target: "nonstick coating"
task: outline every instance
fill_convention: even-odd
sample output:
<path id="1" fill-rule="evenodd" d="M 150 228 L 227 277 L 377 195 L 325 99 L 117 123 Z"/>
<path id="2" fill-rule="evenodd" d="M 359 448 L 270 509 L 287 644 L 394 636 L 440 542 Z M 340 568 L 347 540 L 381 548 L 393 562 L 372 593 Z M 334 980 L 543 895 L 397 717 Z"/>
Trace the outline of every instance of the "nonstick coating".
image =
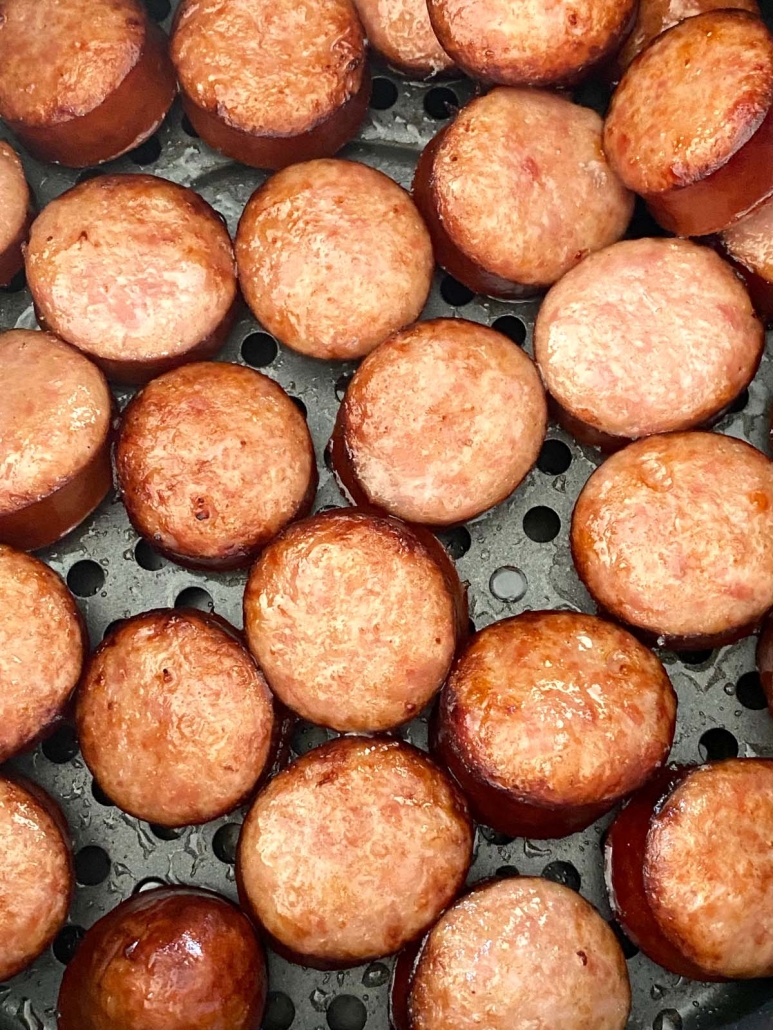
<path id="1" fill-rule="evenodd" d="M 118 811 L 95 792 L 71 731 L 66 730 L 14 763 L 61 800 L 74 834 L 79 884 L 69 922 L 51 949 L 29 969 L 0 988 L 0 1030 L 54 1030 L 57 991 L 64 966 L 83 929 L 139 888 L 164 882 L 202 885 L 235 898 L 233 851 L 243 812 L 177 833 L 151 827 Z M 470 588 L 471 615 L 477 628 L 525 610 L 559 607 L 593 612 L 593 604 L 573 571 L 567 534 L 574 500 L 600 458 L 552 424 L 540 462 L 510 500 L 472 524 L 440 535 Z M 133 531 L 115 492 L 90 520 L 42 557 L 67 578 L 86 616 L 93 645 L 113 621 L 155 607 L 178 603 L 210 608 L 240 626 L 244 573 L 209 575 L 185 570 L 159 558 Z M 773 756 L 773 721 L 764 706 L 754 671 L 754 639 L 709 654 L 661 655 L 679 695 L 679 719 L 672 759 L 689 763 L 732 754 Z M 78 173 L 22 157 L 40 207 L 84 177 L 109 171 L 152 172 L 196 189 L 225 217 L 233 234 L 244 203 L 266 175 L 218 156 L 195 138 L 177 103 L 158 134 L 131 155 L 98 169 Z M 270 955 L 270 1001 L 264 1025 L 267 1030 L 387 1030 L 387 994 L 391 960 L 328 975 L 294 966 Z M 628 962 L 635 998 L 630 1030 L 710 1030 L 722 1026 L 759 1030 L 773 1026 L 773 980 L 727 985 L 704 985 L 676 978 L 637 953 Z M 449 105 L 467 100 L 474 87 L 467 81 L 420 87 L 376 66 L 374 104 L 359 137 L 342 155 L 377 167 L 407 187 L 420 149 L 444 124 Z M 260 367 L 306 407 L 316 449 L 321 483 L 314 510 L 345 504 L 324 462 L 324 450 L 352 364 L 315 362 L 278 347 L 244 311 L 220 357 Z M 470 884 L 497 873 L 543 874 L 575 886 L 609 918 L 599 846 L 608 818 L 566 841 L 510 841 L 479 827 Z M 457 316 L 496 326 L 530 350 L 537 301 L 505 304 L 477 297 L 439 272 L 424 316 Z M 743 408 L 727 417 L 716 430 L 747 440 L 767 451 L 773 364 L 766 353 Z M 15 290 L 0 290 L 0 328 L 36 328 L 30 294 L 21 282 Z M 301 723 L 292 741 L 295 753 L 302 753 L 333 734 Z M 172 16 L 168 0 L 146 0 L 152 15 L 168 30 Z M 407 740 L 426 746 L 426 720 L 417 718 L 403 733 Z M 604 92 L 591 84 L 580 91 L 579 100 L 603 110 Z M 655 228 L 640 211 L 631 233 L 648 236 Z M 132 392 L 123 388 L 115 392 L 122 407 Z M 771 20 L 773 0 L 768 0 L 766 15 Z"/>

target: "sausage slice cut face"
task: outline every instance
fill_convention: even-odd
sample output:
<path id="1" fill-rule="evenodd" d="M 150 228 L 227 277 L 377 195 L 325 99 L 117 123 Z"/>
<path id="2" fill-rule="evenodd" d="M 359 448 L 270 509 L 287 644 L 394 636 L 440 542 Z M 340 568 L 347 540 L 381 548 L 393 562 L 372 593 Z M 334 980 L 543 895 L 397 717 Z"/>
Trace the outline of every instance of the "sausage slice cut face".
<path id="1" fill-rule="evenodd" d="M 475 292 L 515 298 L 534 293 L 552 284 L 589 253 L 614 243 L 623 236 L 633 211 L 633 198 L 608 163 L 601 146 L 602 122 L 596 113 L 549 92 L 499 87 L 465 105 L 454 121 L 430 142 L 419 160 L 413 186 L 414 197 L 430 229 L 438 263 Z"/>
<path id="2" fill-rule="evenodd" d="M 232 568 L 248 565 L 259 550 L 293 519 L 308 513 L 318 482 L 313 447 L 305 419 L 288 395 L 270 378 L 241 366 L 223 363 L 197 363 L 169 372 L 148 384 L 126 409 L 116 451 L 118 479 L 126 509 L 137 531 L 172 560 L 199 567 Z"/>
<path id="3" fill-rule="evenodd" d="M 389 729 L 416 716 L 442 685 L 467 624 L 466 596 L 454 567 L 441 545 L 426 529 L 412 528 L 393 519 L 350 509 L 322 514 L 292 526 L 263 552 L 250 574 L 245 595 L 245 630 L 250 647 L 271 686 L 285 704 L 307 720 L 343 731 L 374 732 Z"/>
<path id="4" fill-rule="evenodd" d="M 710 249 L 677 239 L 641 239 L 621 242 L 586 259 L 552 288 L 539 311 L 534 334 L 535 357 L 559 420 L 583 442 L 612 450 L 635 438 L 696 427 L 717 417 L 752 380 L 762 355 L 765 337 L 748 295 L 734 271 Z"/>
<path id="5" fill-rule="evenodd" d="M 353 359 L 367 354 L 390 334 L 417 319 L 429 295 L 434 265 L 430 236 L 410 196 L 385 174 L 358 163 L 340 160 L 317 160 L 290 167 L 270 178 L 251 198 L 241 218 L 236 244 L 240 281 L 246 300 L 260 323 L 287 346 L 316 358 Z"/>
<path id="6" fill-rule="evenodd" d="M 205 822 L 231 811 L 250 794 L 269 761 L 274 727 L 273 701 L 263 678 L 237 634 L 224 620 L 189 609 L 151 611 L 120 623 L 91 657 L 77 699 L 78 734 L 84 759 L 103 790 L 119 807 L 137 817 L 168 827 Z"/>
<path id="7" fill-rule="evenodd" d="M 27 236 L 32 218 L 32 198 L 19 157 L 10 145 L 0 140 L 0 286 L 7 286 L 23 266 L 22 245 Z"/>
<path id="8" fill-rule="evenodd" d="M 541 382 L 532 360 L 504 336 L 484 326 L 458 319 L 438 319 L 417 324 L 392 337 L 365 359 L 352 380 L 338 414 L 331 445 L 331 457 L 339 482 L 356 503 L 373 505 L 407 521 L 447 526 L 474 517 L 506 499 L 535 463 L 546 432 L 546 403 Z"/>
<path id="9" fill-rule="evenodd" d="M 572 83 L 582 78 L 598 63 L 615 51 L 632 23 L 637 4 L 635 0 L 578 0 L 547 3 L 542 0 L 521 0 L 518 5 L 502 0 L 428 0 L 431 22 L 442 46 L 463 70 L 472 77 L 495 83 L 535 86 Z"/>
<path id="10" fill-rule="evenodd" d="M 720 237 L 722 249 L 744 280 L 761 318 L 769 324 L 773 316 L 773 200 L 768 200 L 744 218 L 723 232 Z"/>
<path id="11" fill-rule="evenodd" d="M 627 795 L 638 788 L 666 761 L 672 743 L 676 717 L 676 696 L 661 662 L 624 629 L 586 614 L 544 611 L 528 613 L 496 623 L 477 634 L 457 662 L 441 694 L 433 742 L 439 756 L 459 781 L 478 820 L 511 837 L 554 838 L 583 829 Z"/>
<path id="12" fill-rule="evenodd" d="M 252 1030 L 260 1024 L 266 997 L 267 979 L 263 949 L 246 917 L 229 901 L 211 892 L 187 887 L 171 887 L 142 892 L 124 901 L 91 927 L 65 972 L 58 1000 L 59 1030 L 135 1030 L 155 1026 L 171 1030 Z"/>
<path id="13" fill-rule="evenodd" d="M 677 974 L 703 980 L 742 979 L 770 976 L 773 971 L 773 856 L 770 845 L 773 828 L 773 761 L 766 759 L 732 759 L 699 767 L 674 770 L 660 786 L 636 795 L 612 825 L 606 843 L 606 874 L 612 905 L 625 931 L 652 959 Z"/>
<path id="14" fill-rule="evenodd" d="M 0 618 L 0 761 L 4 762 L 33 742 L 55 723 L 79 680 L 88 647 L 88 641 L 84 624 L 73 597 L 59 576 L 44 563 L 31 556 L 0 543 L 0 596 L 3 600 Z"/>
<path id="15" fill-rule="evenodd" d="M 0 334 L 0 364 L 3 376 L 3 401 L 0 405 L 0 541 L 28 551 L 54 543 L 85 519 L 100 503 L 111 486 L 109 443 L 112 400 L 103 375 L 87 358 L 49 333 L 15 330 Z"/>
<path id="16" fill-rule="evenodd" d="M 20 779 L 0 777 L 0 851 L 3 857 L 3 874 L 0 878 L 0 925 L 4 929 L 0 941 L 0 980 L 6 981 L 25 968 L 44 951 L 64 924 L 72 898 L 74 886 L 69 838 L 64 817 L 55 802 L 37 786 Z"/>
<path id="17" fill-rule="evenodd" d="M 425 931 L 452 900 L 463 883 L 471 860 L 472 830 L 464 800 L 448 778 L 423 752 L 393 739 L 343 737 L 311 751 L 276 776 L 260 794 L 245 821 L 237 858 L 237 880 L 242 903 L 263 926 L 283 955 L 302 964 L 323 968 L 346 967 L 396 951 Z"/>
<path id="18" fill-rule="evenodd" d="M 411 978 L 408 997 L 409 1024 L 399 1030 L 474 1030 L 484 1024 L 489 1030 L 531 1030 L 537 1026 L 555 1030 L 624 1030 L 632 1001 L 625 959 L 613 931 L 592 906 L 569 888 L 539 878 L 517 877 L 476 887 L 448 910 L 425 938 Z"/>
<path id="19" fill-rule="evenodd" d="M 686 20 L 660 36 L 627 71 L 613 97 L 604 129 L 605 153 L 627 187 L 644 196 L 659 224 L 679 235 L 703 235 L 724 230 L 773 192 L 773 39 L 762 20 L 743 10 L 711 11 Z"/>
<path id="20" fill-rule="evenodd" d="M 394 68 L 411 78 L 424 79 L 439 74 L 446 74 L 453 70 L 453 61 L 441 46 L 430 23 L 426 0 L 399 0 L 386 4 L 379 0 L 356 0 L 356 6 L 371 46 Z"/>
<path id="21" fill-rule="evenodd" d="M 773 462 L 744 441 L 712 433 L 677 433 L 638 441 L 609 458 L 588 480 L 577 502 L 572 520 L 571 545 L 577 572 L 599 605 L 618 619 L 673 647 L 690 650 L 726 644 L 750 633 L 773 603 Z"/>
<path id="22" fill-rule="evenodd" d="M 28 281 L 40 319 L 44 325 L 91 357 L 110 378 L 120 382 L 141 383 L 183 362 L 212 356 L 222 345 L 233 323 L 237 291 L 235 261 L 231 241 L 221 217 L 194 191 L 151 175 L 109 175 L 88 180 L 49 203 L 33 224 L 26 256 Z"/>
<path id="23" fill-rule="evenodd" d="M 174 22 L 170 51 L 180 82 L 184 109 L 200 136 L 214 148 L 246 164 L 273 169 L 318 157 L 331 156 L 355 135 L 367 109 L 370 92 L 363 28 L 351 0 L 217 0 L 213 3 L 183 0 Z"/>
<path id="24" fill-rule="evenodd" d="M 160 126 L 175 97 L 177 87 L 164 33 L 149 20 L 142 0 L 3 0 L 0 28 L 0 115 L 34 157 L 80 168 L 111 160 L 142 143 Z"/>

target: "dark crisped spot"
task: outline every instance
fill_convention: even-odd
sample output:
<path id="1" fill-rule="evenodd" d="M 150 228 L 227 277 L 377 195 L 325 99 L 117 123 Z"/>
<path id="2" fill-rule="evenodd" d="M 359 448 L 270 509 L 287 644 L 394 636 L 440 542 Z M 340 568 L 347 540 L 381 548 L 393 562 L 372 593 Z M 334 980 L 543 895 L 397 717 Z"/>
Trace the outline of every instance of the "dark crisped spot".
<path id="1" fill-rule="evenodd" d="M 372 89 L 370 101 L 370 107 L 375 110 L 386 110 L 392 107 L 396 103 L 398 96 L 398 91 L 397 87 L 391 80 L 381 76 L 377 76 L 372 81 Z"/>
<path id="2" fill-rule="evenodd" d="M 584 951 L 578 950 L 576 953 L 581 960 L 583 966 L 587 966 L 588 962 L 587 955 Z"/>
<path id="3" fill-rule="evenodd" d="M 173 679 L 172 675 L 168 669 L 164 668 L 162 671 L 162 675 L 164 682 L 169 682 Z"/>

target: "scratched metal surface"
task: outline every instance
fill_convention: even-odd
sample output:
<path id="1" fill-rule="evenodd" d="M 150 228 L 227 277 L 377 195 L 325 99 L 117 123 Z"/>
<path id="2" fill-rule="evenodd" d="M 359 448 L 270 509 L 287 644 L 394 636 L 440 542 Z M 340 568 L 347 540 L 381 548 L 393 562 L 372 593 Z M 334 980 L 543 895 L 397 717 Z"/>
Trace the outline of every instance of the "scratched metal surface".
<path id="1" fill-rule="evenodd" d="M 78 932 L 148 882 L 200 883 L 235 899 L 233 844 L 243 811 L 163 840 L 149 826 L 96 799 L 77 746 L 62 735 L 14 763 L 61 800 L 73 832 L 81 879 L 100 882 L 79 884 L 67 930 L 31 968 L 0 988 L 0 1030 L 49 1030 L 55 1026 L 55 1002 L 62 971 Z M 470 591 L 471 615 L 477 627 L 524 610 L 558 607 L 590 611 L 594 608 L 575 574 L 569 555 L 568 530 L 573 503 L 599 458 L 551 424 L 544 458 L 507 503 L 444 538 Z M 156 606 L 173 605 L 186 590 L 185 602 L 209 607 L 240 626 L 244 573 L 215 575 L 186 571 L 141 548 L 115 492 L 91 519 L 43 557 L 75 587 L 95 645 L 112 621 Z M 680 698 L 679 720 L 673 759 L 690 763 L 736 751 L 742 756 L 773 755 L 773 721 L 761 704 L 753 673 L 753 639 L 705 656 L 662 655 Z M 270 959 L 270 1002 L 265 1030 L 386 1030 L 389 960 L 331 975 L 295 967 L 272 955 Z M 635 994 L 630 1030 L 700 1030 L 729 1025 L 754 1030 L 773 1024 L 765 1003 L 773 997 L 773 982 L 723 986 L 697 984 L 674 977 L 637 953 L 627 961 Z M 377 67 L 376 99 L 358 139 L 343 154 L 375 166 L 408 187 L 419 150 L 444 123 L 444 101 L 469 97 L 472 84 L 452 81 L 439 89 L 409 83 Z M 324 462 L 324 449 L 351 364 L 321 364 L 274 346 L 244 311 L 220 357 L 224 360 L 256 363 L 307 407 L 321 477 L 316 509 L 344 503 Z M 188 132 L 177 104 L 153 142 L 100 171 L 150 171 L 196 189 L 225 216 L 232 233 L 245 202 L 265 175 L 219 157 Z M 483 828 L 478 830 L 470 883 L 502 871 L 557 876 L 574 885 L 608 917 L 599 847 L 606 820 L 561 842 L 503 841 Z M 504 327 L 529 349 L 537 302 L 508 304 L 475 297 L 438 274 L 424 315 L 465 317 L 488 325 L 507 315 Z M 743 409 L 726 418 L 716 429 L 767 448 L 767 421 L 773 382 L 773 364 L 766 354 Z M 40 206 L 77 181 L 80 174 L 23 158 Z M 36 326 L 29 292 L 19 283 L 16 290 L 0 291 L 0 328 Z M 293 739 L 298 754 L 326 738 L 328 732 L 302 724 Z M 420 746 L 426 743 L 426 723 L 419 718 L 403 732 Z M 147 0 L 152 13 L 169 28 L 168 0 Z M 584 93 L 585 102 L 599 101 L 591 88 Z M 119 404 L 125 404 L 130 391 L 118 390 Z"/>

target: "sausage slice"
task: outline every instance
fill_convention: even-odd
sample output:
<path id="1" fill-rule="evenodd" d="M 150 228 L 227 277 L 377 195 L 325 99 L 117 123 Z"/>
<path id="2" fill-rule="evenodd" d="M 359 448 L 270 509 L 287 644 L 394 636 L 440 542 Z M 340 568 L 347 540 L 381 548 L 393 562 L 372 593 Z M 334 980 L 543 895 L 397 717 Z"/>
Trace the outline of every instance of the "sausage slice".
<path id="1" fill-rule="evenodd" d="M 0 541 L 21 549 L 31 550 L 52 544 L 84 520 L 101 503 L 112 483 L 109 448 L 112 400 L 102 373 L 87 358 L 49 333 L 15 330 L 0 334 L 0 365 L 3 377 L 3 400 L 0 404 Z"/>
<path id="2" fill-rule="evenodd" d="M 41 323 L 90 356 L 110 378 L 120 382 L 141 383 L 183 362 L 213 356 L 223 343 L 235 319 L 237 290 L 235 262 L 231 241 L 220 216 L 194 191 L 151 175 L 109 175 L 88 180 L 51 202 L 34 221 L 26 254 L 27 278 Z"/>
<path id="3" fill-rule="evenodd" d="M 285 345 L 315 358 L 352 359 L 365 355 L 392 333 L 418 318 L 430 292 L 434 263 L 430 236 L 410 196 L 387 176 L 360 163 L 340 160 L 319 160 L 293 166 L 270 178 L 250 199 L 240 221 L 236 243 L 240 282 L 246 299 L 256 318 Z"/>
<path id="4" fill-rule="evenodd" d="M 173 101 L 177 88 L 164 33 L 150 21 L 141 0 L 3 0 L 0 24 L 0 115 L 34 157 L 75 167 L 94 165 L 113 159 L 141 144 L 158 129 Z"/>
<path id="5" fill-rule="evenodd" d="M 106 794 L 125 812 L 163 826 L 179 826 L 205 822 L 227 813 L 246 799 L 269 764 L 275 723 L 271 693 L 236 631 L 223 619 L 190 609 L 158 609 L 123 621 L 106 638 L 89 661 L 77 698 L 78 735 L 84 760 Z"/>
<path id="6" fill-rule="evenodd" d="M 439 264 L 475 292 L 511 298 L 529 295 L 548 287 L 589 253 L 614 243 L 623 236 L 633 211 L 633 199 L 610 167 L 601 147 L 602 121 L 596 113 L 555 94 L 534 90 L 499 88 L 471 101 L 426 147 L 418 163 L 413 186 L 414 198 L 428 225 Z"/>
<path id="7" fill-rule="evenodd" d="M 462 70 L 472 77 L 488 82 L 509 85 L 543 86 L 574 83 L 587 75 L 591 69 L 616 50 L 632 22 L 637 4 L 635 0 L 580 0 L 547 4 L 538 0 L 514 5 L 506 0 L 428 0 L 430 20 L 441 44 Z"/>
<path id="8" fill-rule="evenodd" d="M 539 311 L 534 334 L 534 355 L 553 404 L 553 413 L 581 442 L 612 450 L 636 438 L 699 426 L 717 418 L 752 380 L 763 354 L 764 334 L 745 289 L 732 269 L 708 248 L 678 239 L 639 239 L 619 243 L 584 260 L 551 289 Z"/>
<path id="9" fill-rule="evenodd" d="M 577 572 L 596 601 L 614 616 L 674 648 L 693 649 L 719 646 L 751 633 L 773 602 L 773 462 L 743 441 L 717 434 L 695 432 L 666 435 L 636 442 L 608 459 L 588 480 L 577 502 L 572 520 L 571 545 Z"/>
<path id="10" fill-rule="evenodd" d="M 467 625 L 466 597 L 455 568 L 438 541 L 425 530 L 362 511 L 347 509 L 322 514 L 290 527 L 263 552 L 250 574 L 244 598 L 245 633 L 251 650 L 273 690 L 287 706 L 306 719 L 344 732 L 375 732 L 390 729 L 418 714 L 442 685 Z"/>
<path id="11" fill-rule="evenodd" d="M 623 928 L 650 958 L 677 974 L 701 980 L 743 979 L 770 976 L 773 971 L 773 859 L 770 844 L 773 827 L 773 759 L 735 759 L 672 771 L 630 802 L 609 830 L 606 845 L 606 873 L 612 906 Z"/>
<path id="12" fill-rule="evenodd" d="M 64 817 L 56 804 L 40 787 L 19 777 L 0 776 L 0 851 L 3 857 L 3 874 L 0 878 L 0 981 L 6 981 L 32 963 L 52 941 L 64 923 L 72 900 L 74 886 L 69 835 Z"/>
<path id="13" fill-rule="evenodd" d="M 242 903 L 263 926 L 280 952 L 294 961 L 318 968 L 335 968 L 355 965 L 394 952 L 426 930 L 452 900 L 464 881 L 471 859 L 473 833 L 464 800 L 444 773 L 419 750 L 394 739 L 343 737 L 311 751 L 276 776 L 260 794 L 244 822 L 237 858 L 237 880 Z"/>
<path id="14" fill-rule="evenodd" d="M 407 521 L 447 526 L 474 517 L 506 499 L 535 463 L 546 432 L 546 403 L 537 370 L 527 355 L 505 337 L 485 327 L 459 319 L 438 319 L 417 324 L 390 338 L 363 362 L 349 385 L 336 420 L 330 451 L 335 472 L 342 487 L 359 504 L 373 505 Z"/>
<path id="15" fill-rule="evenodd" d="M 627 187 L 642 195 L 659 224 L 679 235 L 704 235 L 725 229 L 773 192 L 773 37 L 759 18 L 743 10 L 715 10 L 687 19 L 659 37 L 625 73 L 613 97 L 604 129 L 604 145 L 608 158 Z"/>
<path id="16" fill-rule="evenodd" d="M 170 52 L 179 78 L 184 109 L 199 135 L 214 148 L 243 163 L 262 168 L 281 168 L 296 162 L 332 155 L 355 135 L 365 115 L 371 91 L 363 30 L 351 0 L 221 0 L 211 3 L 183 0 L 174 21 Z"/>
<path id="17" fill-rule="evenodd" d="M 26 240 L 33 215 L 33 207 L 31 194 L 20 159 L 11 146 L 4 141 L 0 141 L 0 286 L 7 286 L 23 266 L 22 244 Z"/>
<path id="18" fill-rule="evenodd" d="M 617 55 L 615 61 L 615 70 L 617 79 L 634 59 L 642 51 L 655 39 L 668 29 L 690 17 L 718 9 L 741 9 L 760 16 L 760 9 L 756 0 L 640 0 L 635 25 Z"/>
<path id="19" fill-rule="evenodd" d="M 66 970 L 58 997 L 59 1030 L 135 1030 L 152 1026 L 172 1030 L 254 1030 L 260 1023 L 266 999 L 267 981 L 264 951 L 247 918 L 232 904 L 213 892 L 187 887 L 167 887 L 136 894 L 119 905 L 91 927 Z"/>
<path id="20" fill-rule="evenodd" d="M 624 1030 L 632 1001 L 625 959 L 613 931 L 590 904 L 569 888 L 538 878 L 516 877 L 476 887 L 447 911 L 425 939 L 410 979 L 407 1003 L 408 1025 L 398 1030 L 476 1030 L 483 1025 L 489 1030 L 531 1030 L 543 1027 L 553 1030 Z"/>
<path id="21" fill-rule="evenodd" d="M 773 318 L 773 201 L 766 201 L 741 220 L 721 233 L 719 242 L 721 251 L 743 278 L 750 295 L 761 318 L 768 324 Z"/>
<path id="22" fill-rule="evenodd" d="M 88 640 L 83 619 L 71 594 L 60 577 L 44 563 L 30 556 L 0 543 L 0 596 L 3 600 L 0 619 L 0 764 L 12 757 L 41 736 L 56 722 L 79 680 L 88 649 Z"/>
<path id="23" fill-rule="evenodd" d="M 554 839 L 585 828 L 644 783 L 667 759 L 675 729 L 676 696 L 661 662 L 624 629 L 579 612 L 529 612 L 495 624 L 478 633 L 458 660 L 440 698 L 433 735 L 435 748 L 465 791 L 476 818 L 506 835 Z"/>
<path id="24" fill-rule="evenodd" d="M 379 0 L 355 0 L 357 8 L 371 47 L 378 52 L 389 65 L 407 76 L 417 79 L 425 79 L 435 75 L 448 73 L 454 69 L 453 61 L 441 46 L 430 23 L 426 0 L 399 0 L 386 4 Z"/>
<path id="25" fill-rule="evenodd" d="M 172 560 L 195 566 L 221 569 L 243 567 L 289 522 L 308 513 L 316 490 L 317 474 L 312 442 L 305 419 L 281 387 L 266 376 L 233 363 L 198 363 L 179 368 L 151 382 L 134 398 L 125 411 L 116 450 L 116 469 L 124 503 L 135 529 Z"/>

